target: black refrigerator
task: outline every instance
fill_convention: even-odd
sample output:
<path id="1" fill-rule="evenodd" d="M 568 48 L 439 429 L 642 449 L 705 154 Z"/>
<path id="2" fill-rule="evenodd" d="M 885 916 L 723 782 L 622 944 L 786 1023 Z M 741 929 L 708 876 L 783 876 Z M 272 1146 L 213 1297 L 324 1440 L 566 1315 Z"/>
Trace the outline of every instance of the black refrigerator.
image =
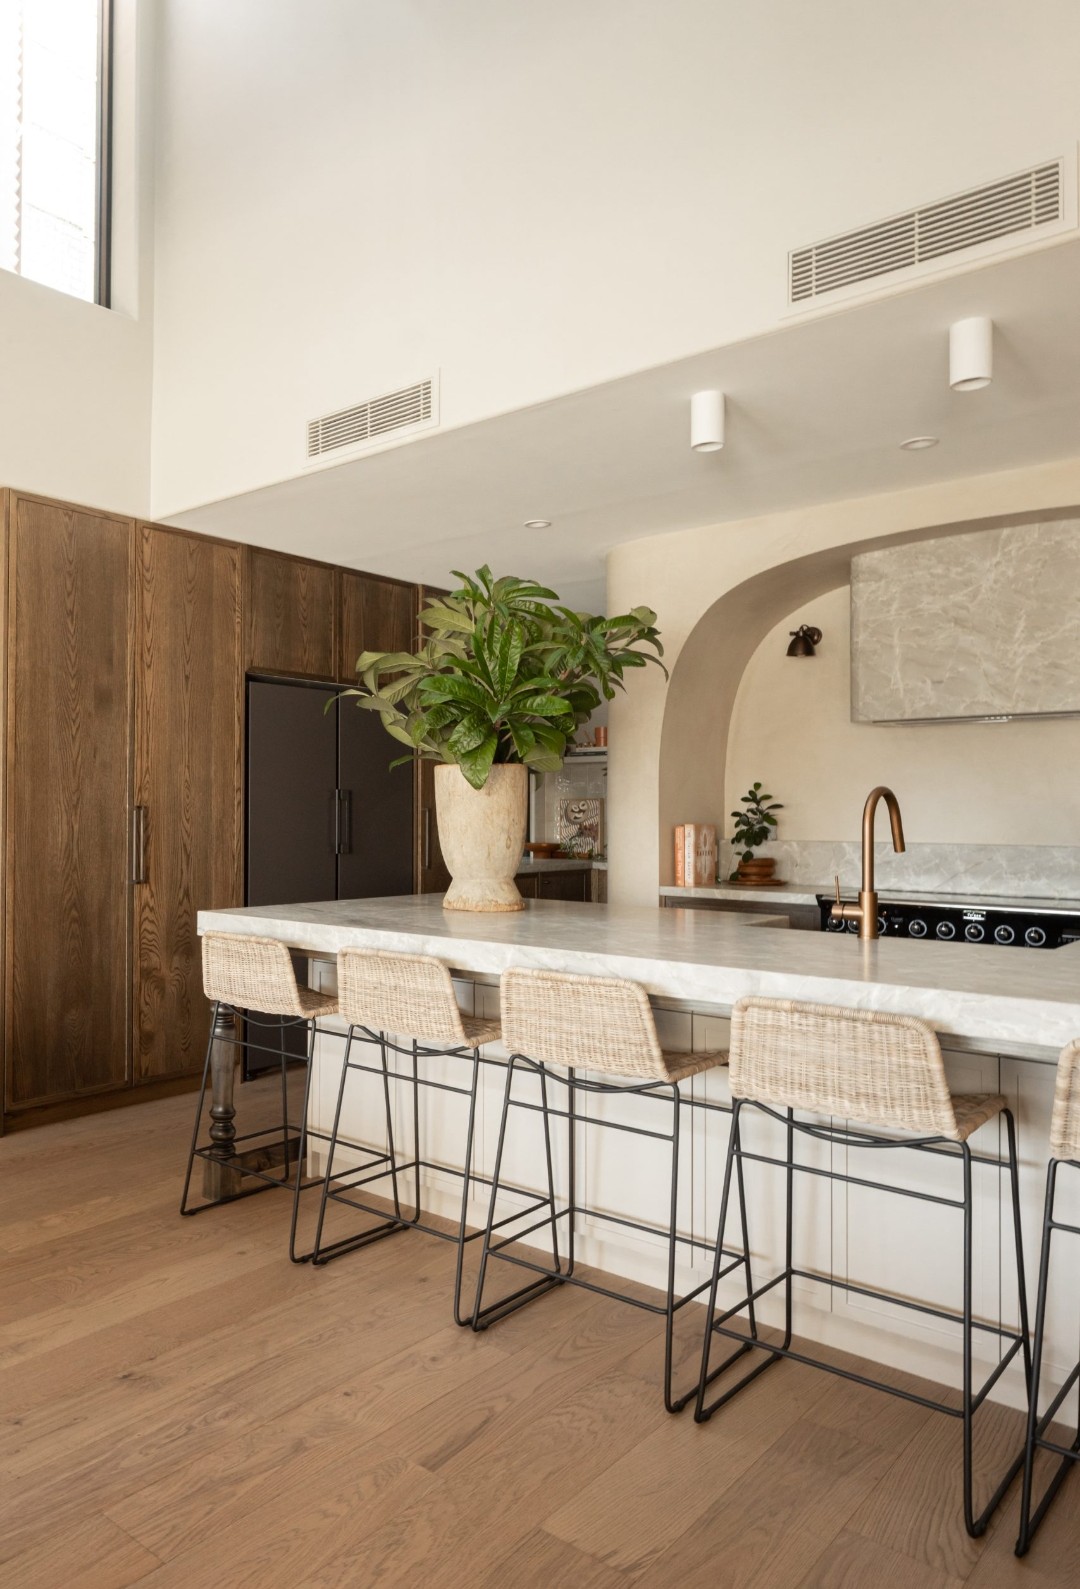
<path id="1" fill-rule="evenodd" d="M 363 709 L 328 686 L 275 679 L 250 678 L 247 684 L 245 871 L 247 905 L 267 905 L 408 894 L 414 889 L 414 777 L 412 764 L 389 768 L 403 749 L 387 735 L 377 714 Z M 276 1061 L 250 1051 L 245 1069 L 248 1075 Z"/>

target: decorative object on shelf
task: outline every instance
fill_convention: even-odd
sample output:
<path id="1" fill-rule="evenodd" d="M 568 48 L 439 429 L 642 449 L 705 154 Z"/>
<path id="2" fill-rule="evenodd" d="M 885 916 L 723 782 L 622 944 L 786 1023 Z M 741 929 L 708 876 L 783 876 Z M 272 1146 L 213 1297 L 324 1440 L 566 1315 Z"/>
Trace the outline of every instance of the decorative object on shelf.
<path id="1" fill-rule="evenodd" d="M 599 797 L 584 797 L 561 800 L 558 808 L 556 830 L 562 852 L 580 858 L 591 858 L 602 855 L 604 850 L 604 799 Z"/>
<path id="2" fill-rule="evenodd" d="M 558 841 L 532 841 L 525 844 L 524 849 L 535 860 L 559 858 L 561 848 Z"/>
<path id="3" fill-rule="evenodd" d="M 606 749 L 608 744 L 608 730 L 606 725 L 596 727 L 594 741 L 596 748 L 601 749 Z"/>
<path id="4" fill-rule="evenodd" d="M 677 886 L 702 887 L 714 885 L 717 880 L 719 853 L 716 825 L 689 823 L 678 825 L 675 830 L 675 878 Z"/>
<path id="5" fill-rule="evenodd" d="M 814 626 L 802 625 L 796 631 L 790 631 L 791 639 L 785 655 L 789 657 L 803 658 L 816 656 L 816 647 L 823 638 L 821 630 Z"/>
<path id="6" fill-rule="evenodd" d="M 730 875 L 730 880 L 748 886 L 761 886 L 774 881 L 775 858 L 754 856 L 754 851 L 772 837 L 778 823 L 773 812 L 784 808 L 781 803 L 773 801 L 771 794 L 764 792 L 762 782 L 756 781 L 740 800 L 744 809 L 731 812 L 734 822 L 733 847 L 740 856 L 737 867 Z"/>
<path id="7" fill-rule="evenodd" d="M 443 903 L 447 909 L 504 911 L 525 908 L 513 882 L 523 851 L 526 823 L 527 768 L 556 771 L 577 731 L 623 685 L 626 668 L 664 663 L 653 610 L 643 606 L 613 617 L 580 613 L 560 604 L 554 590 L 510 575 L 495 579 L 486 565 L 471 576 L 455 571 L 460 587 L 430 603 L 419 615 L 425 638 L 415 653 L 364 652 L 357 661 L 358 686 L 344 692 L 364 708 L 377 711 L 387 732 L 410 751 L 398 761 L 436 760 L 436 806 L 442 850 L 453 880 Z"/>

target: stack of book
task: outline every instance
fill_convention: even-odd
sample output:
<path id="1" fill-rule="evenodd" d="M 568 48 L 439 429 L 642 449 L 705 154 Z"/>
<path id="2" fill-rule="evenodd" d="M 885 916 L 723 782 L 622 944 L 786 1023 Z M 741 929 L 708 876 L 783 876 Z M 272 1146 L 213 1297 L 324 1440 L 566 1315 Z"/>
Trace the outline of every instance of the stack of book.
<path id="1" fill-rule="evenodd" d="M 713 885 L 717 882 L 718 864 L 718 842 L 716 826 L 712 824 L 688 823 L 675 827 L 675 886 L 701 887 Z"/>

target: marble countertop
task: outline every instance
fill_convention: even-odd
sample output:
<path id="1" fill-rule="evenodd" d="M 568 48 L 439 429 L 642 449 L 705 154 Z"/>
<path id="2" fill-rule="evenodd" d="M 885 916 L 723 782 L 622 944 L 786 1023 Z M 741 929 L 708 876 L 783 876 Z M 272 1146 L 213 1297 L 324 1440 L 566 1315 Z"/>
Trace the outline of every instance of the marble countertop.
<path id="1" fill-rule="evenodd" d="M 975 909 L 1011 908 L 1036 912 L 1052 910 L 1080 914 L 1080 900 L 1051 896 L 1024 897 L 995 894 L 963 894 L 932 891 L 921 892 L 879 887 L 880 903 L 943 904 Z M 819 895 L 833 896 L 835 885 L 831 880 L 828 884 L 778 883 L 759 888 L 750 888 L 729 883 L 694 887 L 662 885 L 658 893 L 664 898 L 708 898 L 794 905 L 817 905 Z M 859 888 L 841 884 L 843 898 L 854 899 Z"/>
<path id="2" fill-rule="evenodd" d="M 443 911 L 440 894 L 201 911 L 198 932 L 212 929 L 274 937 L 314 956 L 330 956 L 351 945 L 436 955 L 459 971 L 496 976 L 513 964 L 629 978 L 642 983 L 652 996 L 724 1011 L 745 994 L 796 998 L 911 1014 L 928 1020 L 942 1034 L 984 1049 L 1052 1055 L 1080 1033 L 1080 943 L 1037 955 L 1006 948 L 888 938 L 864 944 L 854 936 L 792 931 L 776 917 L 664 908 L 530 900 L 522 912 L 490 915 Z"/>

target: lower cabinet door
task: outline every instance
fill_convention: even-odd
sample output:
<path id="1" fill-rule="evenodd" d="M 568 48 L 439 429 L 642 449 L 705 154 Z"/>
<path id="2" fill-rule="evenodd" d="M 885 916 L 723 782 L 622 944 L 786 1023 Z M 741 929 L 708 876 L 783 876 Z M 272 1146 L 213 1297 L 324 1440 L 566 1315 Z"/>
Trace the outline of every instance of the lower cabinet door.
<path id="1" fill-rule="evenodd" d="M 241 784 L 243 679 L 241 650 L 240 551 L 228 544 L 143 525 L 139 541 L 138 646 L 136 669 L 136 804 L 134 911 L 135 959 L 135 1081 L 148 1081 L 191 1072 L 202 1066 L 210 1011 L 203 994 L 197 911 L 243 903 Z"/>
<path id="2" fill-rule="evenodd" d="M 538 898 L 576 902 L 585 902 L 588 898 L 589 872 L 583 869 L 575 871 L 544 872 L 537 875 Z"/>

